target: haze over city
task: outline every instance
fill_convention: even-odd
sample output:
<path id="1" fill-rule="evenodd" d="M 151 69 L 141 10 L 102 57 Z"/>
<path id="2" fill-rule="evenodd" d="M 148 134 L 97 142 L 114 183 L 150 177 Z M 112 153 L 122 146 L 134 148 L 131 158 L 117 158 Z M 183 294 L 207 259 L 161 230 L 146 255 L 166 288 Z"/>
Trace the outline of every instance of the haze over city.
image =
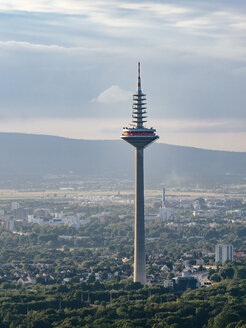
<path id="1" fill-rule="evenodd" d="M 139 59 L 142 64 L 143 91 L 147 93 L 147 101 L 151 123 L 156 127 L 161 138 L 159 142 L 221 150 L 246 151 L 246 117 L 245 106 L 246 94 L 244 88 L 246 80 L 245 48 L 246 10 L 244 1 L 178 1 L 174 2 L 142 1 L 52 1 L 48 2 L 43 0 L 32 1 L 2 0 L 0 4 L 0 118 L 0 131 L 48 134 L 83 139 L 118 139 L 120 126 L 128 125 L 131 111 L 131 95 L 136 89 L 136 64 Z"/>

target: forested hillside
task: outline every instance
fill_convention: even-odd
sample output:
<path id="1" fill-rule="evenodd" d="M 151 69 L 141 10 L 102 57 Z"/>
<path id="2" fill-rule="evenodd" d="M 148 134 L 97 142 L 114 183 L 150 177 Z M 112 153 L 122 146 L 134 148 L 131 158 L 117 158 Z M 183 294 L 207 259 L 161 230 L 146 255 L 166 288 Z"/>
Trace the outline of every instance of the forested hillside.
<path id="1" fill-rule="evenodd" d="M 9 177 L 25 175 L 32 176 L 52 174 L 75 174 L 83 176 L 104 177 L 132 178 L 134 173 L 134 151 L 132 147 L 120 140 L 78 140 L 42 135 L 34 135 L 10 133 L 0 133 L 0 146 L 1 150 L 0 167 L 0 176 L 9 176 Z M 192 184 L 196 183 L 207 184 L 232 183 L 244 183 L 246 175 L 246 153 L 242 153 L 219 151 L 214 151 L 156 143 L 151 147 L 146 149 L 145 155 L 146 181 L 162 181 L 166 184 Z"/>

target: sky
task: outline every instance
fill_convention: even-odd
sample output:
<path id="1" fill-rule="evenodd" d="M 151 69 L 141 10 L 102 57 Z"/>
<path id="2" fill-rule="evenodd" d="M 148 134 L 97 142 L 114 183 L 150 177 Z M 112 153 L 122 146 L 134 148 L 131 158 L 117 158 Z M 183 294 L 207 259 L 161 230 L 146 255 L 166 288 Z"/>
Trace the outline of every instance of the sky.
<path id="1" fill-rule="evenodd" d="M 203 0 L 185 1 L 68 0 L 0 0 L 0 131 L 46 134 L 83 139 L 119 139 L 123 126 L 129 125 L 131 117 L 132 95 L 136 90 L 137 78 L 137 62 L 141 61 L 142 90 L 147 94 L 148 126 L 154 126 L 160 137 L 158 142 L 211 149 L 238 151 L 246 151 L 246 5 L 244 0 L 224 1 Z"/>

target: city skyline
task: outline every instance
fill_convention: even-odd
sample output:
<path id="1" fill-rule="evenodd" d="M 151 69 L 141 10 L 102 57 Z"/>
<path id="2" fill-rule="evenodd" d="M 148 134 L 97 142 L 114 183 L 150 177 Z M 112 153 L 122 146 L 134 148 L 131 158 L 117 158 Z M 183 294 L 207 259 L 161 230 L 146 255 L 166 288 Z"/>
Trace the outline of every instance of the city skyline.
<path id="1" fill-rule="evenodd" d="M 129 96 L 134 90 L 134 71 L 135 61 L 140 60 L 144 65 L 143 77 L 146 82 L 145 89 L 150 96 L 148 102 L 152 109 L 151 120 L 161 134 L 165 134 L 165 143 L 223 150 L 246 151 L 245 138 L 246 115 L 244 110 L 246 99 L 244 87 L 246 81 L 245 48 L 245 30 L 246 12 L 244 2 L 237 0 L 232 3 L 228 1 L 209 2 L 205 1 L 185 1 L 161 3 L 157 1 L 147 1 L 142 3 L 123 0 L 115 2 L 111 0 L 79 3 L 75 1 L 49 2 L 39 0 L 34 3 L 29 1 L 3 0 L 0 5 L 1 26 L 0 47 L 0 72 L 2 77 L 0 87 L 0 132 L 20 132 L 48 134 L 81 139 L 118 139 L 118 131 L 122 121 L 127 122 L 126 106 L 130 109 Z"/>

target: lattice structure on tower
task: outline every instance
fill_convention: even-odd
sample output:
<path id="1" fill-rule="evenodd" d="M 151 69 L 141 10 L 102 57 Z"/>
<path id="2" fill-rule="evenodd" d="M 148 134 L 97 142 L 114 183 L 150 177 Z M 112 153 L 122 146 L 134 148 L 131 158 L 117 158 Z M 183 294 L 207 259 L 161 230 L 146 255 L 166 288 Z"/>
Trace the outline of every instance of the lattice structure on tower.
<path id="1" fill-rule="evenodd" d="M 145 147 L 158 138 L 156 134 L 156 130 L 152 128 L 147 128 L 143 125 L 147 122 L 146 98 L 146 94 L 143 93 L 141 88 L 140 65 L 138 62 L 138 73 L 137 92 L 133 95 L 132 116 L 132 127 L 128 128 L 128 127 L 123 128 L 123 132 L 122 139 L 137 147 L 137 146 L 141 146 Z"/>
<path id="2" fill-rule="evenodd" d="M 143 128 L 144 126 L 143 124 L 148 121 L 144 119 L 148 118 L 147 117 L 146 104 L 146 96 L 143 92 L 142 94 L 141 86 L 140 67 L 140 63 L 138 63 L 138 91 L 137 93 L 133 95 L 133 105 L 132 122 L 137 125 L 135 126 L 138 128 Z"/>

